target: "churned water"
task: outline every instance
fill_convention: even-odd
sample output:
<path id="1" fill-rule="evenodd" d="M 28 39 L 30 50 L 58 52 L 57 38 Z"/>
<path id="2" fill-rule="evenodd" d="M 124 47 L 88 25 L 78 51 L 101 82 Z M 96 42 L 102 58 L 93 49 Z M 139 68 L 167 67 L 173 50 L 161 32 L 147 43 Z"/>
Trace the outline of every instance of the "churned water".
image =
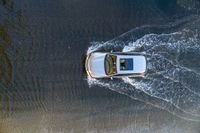
<path id="1" fill-rule="evenodd" d="M 199 16 L 193 16 L 175 23 L 173 24 L 157 27 L 157 30 L 162 29 L 164 33 L 151 33 L 155 27 L 150 27 L 148 26 L 135 29 L 120 36 L 110 41 L 103 43 L 96 43 L 89 48 L 88 53 L 95 51 L 108 51 L 111 49 L 116 51 L 131 52 L 143 52 L 147 58 L 147 72 L 145 77 L 139 78 L 123 78 L 119 81 L 95 80 L 89 79 L 89 84 L 92 85 L 98 84 L 102 86 L 108 87 L 110 89 L 138 100 L 146 102 L 155 106 L 166 110 L 174 114 L 183 118 L 198 121 L 200 120 L 200 60 L 200 31 L 199 27 L 200 21 Z M 151 32 L 144 35 L 140 39 L 135 39 L 136 33 L 140 32 L 144 32 L 145 30 Z M 151 100 L 149 96 L 156 99 Z M 165 29 L 168 30 L 165 34 Z"/>

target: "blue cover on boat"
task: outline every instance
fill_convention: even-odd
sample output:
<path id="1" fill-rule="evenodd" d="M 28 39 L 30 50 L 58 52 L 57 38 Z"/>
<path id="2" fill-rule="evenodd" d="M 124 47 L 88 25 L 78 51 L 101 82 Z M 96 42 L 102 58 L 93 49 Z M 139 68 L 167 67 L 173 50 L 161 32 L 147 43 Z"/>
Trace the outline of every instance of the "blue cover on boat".
<path id="1" fill-rule="evenodd" d="M 123 60 L 125 61 L 123 65 L 123 67 L 121 63 L 120 68 L 122 70 L 133 70 L 133 59 L 131 58 L 124 58 L 119 60 Z M 121 62 L 122 61 L 120 61 L 120 62 Z"/>

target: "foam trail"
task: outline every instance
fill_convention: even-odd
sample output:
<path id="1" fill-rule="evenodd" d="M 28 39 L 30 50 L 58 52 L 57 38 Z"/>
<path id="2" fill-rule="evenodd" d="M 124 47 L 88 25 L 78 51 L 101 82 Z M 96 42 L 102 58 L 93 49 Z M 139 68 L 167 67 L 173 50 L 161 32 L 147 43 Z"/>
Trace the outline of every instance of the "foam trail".
<path id="1" fill-rule="evenodd" d="M 97 43 L 89 48 L 88 52 L 95 51 L 109 51 L 111 48 L 113 51 L 136 52 L 145 52 L 147 59 L 147 73 L 145 77 L 141 78 L 124 78 L 111 81 L 109 80 L 95 80 L 89 79 L 88 81 L 90 85 L 98 85 L 106 87 L 112 90 L 138 100 L 151 104 L 155 106 L 166 110 L 182 118 L 191 120 L 196 121 L 200 121 L 200 53 L 200 36 L 199 29 L 200 20 L 192 18 L 191 21 L 183 22 L 180 24 L 172 26 L 176 31 L 171 30 L 170 33 L 153 33 L 144 35 L 138 39 L 136 39 L 135 33 L 140 30 L 145 31 L 144 27 L 133 30 L 119 37 L 107 42 L 103 43 Z M 161 25 L 162 31 L 164 29 Z M 153 32 L 156 30 L 152 30 Z"/>

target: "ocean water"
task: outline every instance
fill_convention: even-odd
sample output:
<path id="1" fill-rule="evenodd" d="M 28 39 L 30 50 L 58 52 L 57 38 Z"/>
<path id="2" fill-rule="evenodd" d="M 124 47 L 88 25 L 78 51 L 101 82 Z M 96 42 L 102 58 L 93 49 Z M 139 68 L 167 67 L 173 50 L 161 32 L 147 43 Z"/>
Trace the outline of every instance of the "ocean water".
<path id="1" fill-rule="evenodd" d="M 199 14 L 200 0 L 129 0 L 125 1 L 121 0 L 60 0 L 55 1 L 51 0 L 0 0 L 0 132 L 7 133 L 103 133 L 138 133 L 152 133 L 159 132 L 163 133 L 167 132 L 174 133 L 199 133 L 200 130 L 199 125 L 200 115 L 199 108 L 199 97 L 200 93 L 199 88 L 199 65 Z M 134 51 L 143 52 L 147 55 L 148 61 L 148 72 L 146 77 L 134 79 L 128 78 L 109 80 L 96 80 L 88 79 L 84 71 L 84 59 L 87 53 L 94 51 L 111 51 Z"/>

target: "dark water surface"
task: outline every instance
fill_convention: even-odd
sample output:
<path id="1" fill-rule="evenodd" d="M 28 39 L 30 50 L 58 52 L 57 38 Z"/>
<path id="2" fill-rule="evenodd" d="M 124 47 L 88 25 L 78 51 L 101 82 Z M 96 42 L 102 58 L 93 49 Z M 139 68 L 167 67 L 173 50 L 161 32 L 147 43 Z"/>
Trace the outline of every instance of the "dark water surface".
<path id="1" fill-rule="evenodd" d="M 83 60 L 88 49 L 91 45 L 91 42 L 104 42 L 112 39 L 132 29 L 145 25 L 162 25 L 176 22 L 178 20 L 186 18 L 192 15 L 198 17 L 200 1 L 194 0 L 125 0 L 41 0 L 0 0 L 0 79 L 1 83 L 0 92 L 0 98 L 1 102 L 0 107 L 0 132 L 5 133 L 37 133 L 108 133 L 122 133 L 139 132 L 188 133 L 200 133 L 200 123 L 180 118 L 167 111 L 160 109 L 156 107 L 130 98 L 110 90 L 104 87 L 96 86 L 89 87 L 88 82 L 83 69 Z M 155 31 L 147 30 L 142 34 L 142 31 L 134 34 L 139 38 L 146 34 L 154 32 L 162 33 L 162 30 L 158 31 L 154 27 Z"/>

